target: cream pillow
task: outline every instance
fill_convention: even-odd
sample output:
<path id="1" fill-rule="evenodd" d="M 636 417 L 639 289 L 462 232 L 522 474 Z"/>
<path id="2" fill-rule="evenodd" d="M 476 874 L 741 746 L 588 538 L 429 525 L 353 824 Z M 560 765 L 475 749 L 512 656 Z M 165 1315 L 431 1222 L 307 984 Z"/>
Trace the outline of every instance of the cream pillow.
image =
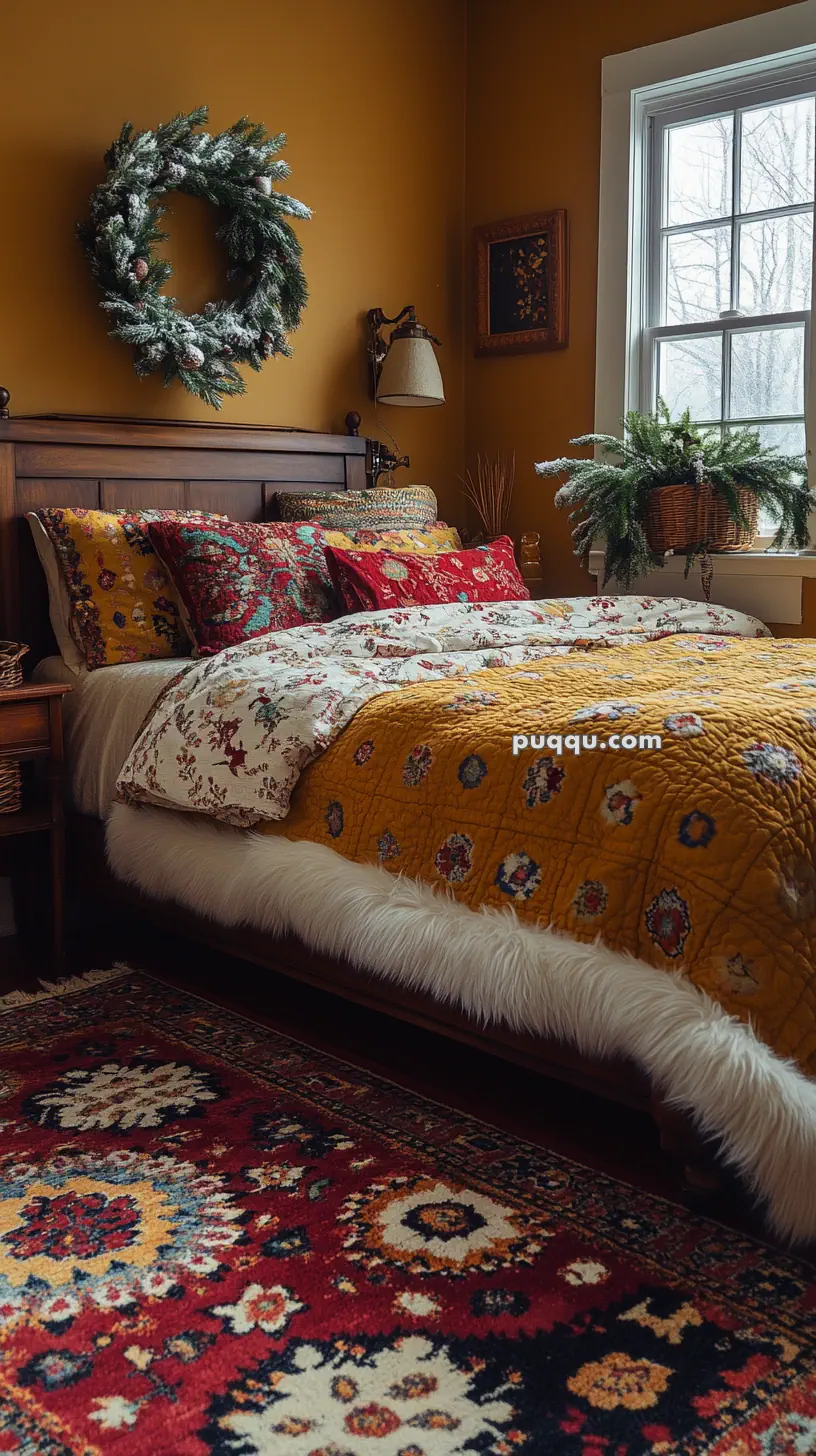
<path id="1" fill-rule="evenodd" d="M 35 546 L 47 582 L 50 621 L 59 651 L 67 667 L 75 673 L 87 671 L 84 655 L 72 636 L 70 624 L 71 620 L 71 609 L 68 591 L 51 539 L 36 512 L 28 512 L 26 518 L 30 526 Z"/>

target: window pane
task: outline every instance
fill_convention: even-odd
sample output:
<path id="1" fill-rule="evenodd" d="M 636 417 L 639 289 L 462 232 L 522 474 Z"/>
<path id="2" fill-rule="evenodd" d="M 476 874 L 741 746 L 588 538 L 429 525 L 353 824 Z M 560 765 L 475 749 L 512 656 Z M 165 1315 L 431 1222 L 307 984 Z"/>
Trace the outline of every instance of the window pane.
<path id="1" fill-rule="evenodd" d="M 694 420 L 719 420 L 721 413 L 721 384 L 722 344 L 720 335 L 710 336 L 692 336 L 681 340 L 662 340 L 659 345 L 658 376 L 658 391 L 674 416 L 689 407 Z"/>
<path id="2" fill-rule="evenodd" d="M 772 448 L 782 455 L 805 455 L 805 422 L 788 423 L 762 424 L 757 426 L 762 444 Z M 761 509 L 758 521 L 758 534 L 765 537 L 774 535 L 778 525 L 767 512 Z M 794 478 L 803 479 L 803 474 L 796 472 Z"/>
<path id="3" fill-rule="evenodd" d="M 762 444 L 773 449 L 779 454 L 797 456 L 805 454 L 805 428 L 804 421 L 799 422 L 771 423 L 764 423 L 757 426 Z"/>
<path id="4" fill-rule="evenodd" d="M 804 413 L 804 326 L 734 332 L 731 342 L 731 396 L 729 413 L 731 417 L 747 418 Z"/>
<path id="5" fill-rule="evenodd" d="M 796 311 L 810 308 L 813 240 L 813 214 L 799 214 L 740 224 L 739 309 L 747 315 Z"/>
<path id="6" fill-rule="evenodd" d="M 740 212 L 765 210 L 814 200 L 814 124 L 816 104 L 813 97 L 750 110 L 743 113 L 740 185 Z"/>
<path id="7" fill-rule="evenodd" d="M 669 226 L 727 216 L 731 213 L 733 116 L 729 115 L 671 127 L 668 131 L 668 172 L 665 202 L 665 224 Z"/>
<path id="8" fill-rule="evenodd" d="M 730 309 L 731 261 L 731 228 L 727 226 L 671 235 L 666 238 L 665 323 L 681 323 L 698 322 L 718 317 L 722 311 Z"/>

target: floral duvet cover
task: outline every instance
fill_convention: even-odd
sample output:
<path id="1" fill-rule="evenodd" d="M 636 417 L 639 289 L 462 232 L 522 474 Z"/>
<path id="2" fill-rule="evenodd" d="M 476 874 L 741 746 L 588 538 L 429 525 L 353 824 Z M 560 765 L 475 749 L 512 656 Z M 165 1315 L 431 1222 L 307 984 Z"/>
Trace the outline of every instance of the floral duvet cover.
<path id="1" fill-rule="evenodd" d="M 125 799 L 211 815 L 227 823 L 327 845 L 348 859 L 419 878 L 473 907 L 510 907 L 522 919 L 625 950 L 663 970 L 679 970 L 742 1018 L 750 1017 L 765 1040 L 813 1074 L 816 1064 L 816 643 L 772 640 L 760 622 L 738 613 L 676 599 L 583 599 L 420 608 L 360 615 L 262 638 L 189 666 L 159 701 L 122 771 L 119 788 Z"/>

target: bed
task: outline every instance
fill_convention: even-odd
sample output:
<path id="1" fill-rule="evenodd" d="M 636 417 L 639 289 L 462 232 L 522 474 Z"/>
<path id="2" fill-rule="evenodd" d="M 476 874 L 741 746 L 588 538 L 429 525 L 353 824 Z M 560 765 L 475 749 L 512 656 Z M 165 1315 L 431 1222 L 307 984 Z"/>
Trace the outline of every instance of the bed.
<path id="1" fill-rule="evenodd" d="M 113 666 L 103 671 L 76 674 L 58 654 L 41 658 L 33 668 L 32 679 L 39 683 L 63 683 L 73 690 L 64 700 L 63 729 L 65 757 L 65 786 L 66 808 L 73 815 L 101 823 L 107 818 L 116 795 L 116 784 L 119 771 L 156 699 L 178 674 L 179 665 L 175 658 Z"/>
<path id="2" fill-rule="evenodd" d="M 140 915 L 236 956 L 461 1040 L 656 1114 L 665 1147 L 683 1157 L 688 1177 L 698 1189 L 711 1183 L 711 1149 L 718 1146 L 765 1201 L 776 1230 L 799 1239 L 816 1237 L 816 1086 L 772 1053 L 681 978 L 670 975 L 644 980 L 645 967 L 625 954 L 603 967 L 592 939 L 552 936 L 505 913 L 476 914 L 467 904 L 450 902 L 409 877 L 395 880 L 374 864 L 340 871 L 330 838 L 319 843 L 234 831 L 195 815 L 120 803 L 109 823 L 107 852 L 119 875 L 106 862 L 104 812 L 116 763 L 171 671 L 163 663 L 161 673 L 112 668 L 90 674 L 68 711 L 72 892 L 92 904 L 104 893 L 138 909 Z M 0 580 L 3 596 L 0 635 L 29 641 L 36 675 L 52 681 L 62 670 L 49 628 L 44 583 L 24 518 L 29 509 L 48 505 L 138 509 L 168 506 L 222 512 L 235 520 L 270 520 L 277 491 L 353 489 L 365 484 L 365 442 L 353 435 L 319 435 L 269 429 L 65 419 L 0 421 Z M 470 962 L 469 978 L 450 963 L 452 938 Z M 328 752 L 315 768 L 315 782 L 335 762 Z M 287 890 L 276 899 L 267 892 L 271 877 Z M 505 992 L 510 981 L 517 991 L 512 1006 Z M 101 718 L 108 725 L 95 748 Z"/>

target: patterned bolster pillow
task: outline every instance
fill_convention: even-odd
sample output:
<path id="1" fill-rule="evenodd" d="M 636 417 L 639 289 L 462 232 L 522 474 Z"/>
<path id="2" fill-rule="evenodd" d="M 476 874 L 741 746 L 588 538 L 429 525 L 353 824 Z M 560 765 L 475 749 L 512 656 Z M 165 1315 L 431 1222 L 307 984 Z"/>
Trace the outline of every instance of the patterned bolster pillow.
<path id="1" fill-rule="evenodd" d="M 150 540 L 173 580 L 196 656 L 208 656 L 254 637 L 316 621 L 327 621 L 338 615 L 338 605 L 329 576 L 325 556 L 325 534 L 319 526 L 308 523 L 258 523 L 226 521 L 205 526 L 172 521 L 149 527 Z"/>
<path id="2" fill-rule="evenodd" d="M 437 502 L 434 492 L 427 486 L 418 485 L 399 488 L 377 488 L 370 490 L 329 493 L 311 492 L 278 492 L 275 499 L 280 518 L 285 521 L 315 521 L 326 528 L 353 533 L 364 528 L 371 531 L 428 530 L 435 525 L 437 514 Z"/>
<path id="3" fill-rule="evenodd" d="M 355 612 L 418 605 L 465 602 L 484 602 L 529 600 L 529 592 L 517 568 L 511 537 L 501 537 L 494 542 L 479 548 L 426 555 L 345 551 L 327 546 L 326 557 L 333 582 L 348 612 Z"/>

